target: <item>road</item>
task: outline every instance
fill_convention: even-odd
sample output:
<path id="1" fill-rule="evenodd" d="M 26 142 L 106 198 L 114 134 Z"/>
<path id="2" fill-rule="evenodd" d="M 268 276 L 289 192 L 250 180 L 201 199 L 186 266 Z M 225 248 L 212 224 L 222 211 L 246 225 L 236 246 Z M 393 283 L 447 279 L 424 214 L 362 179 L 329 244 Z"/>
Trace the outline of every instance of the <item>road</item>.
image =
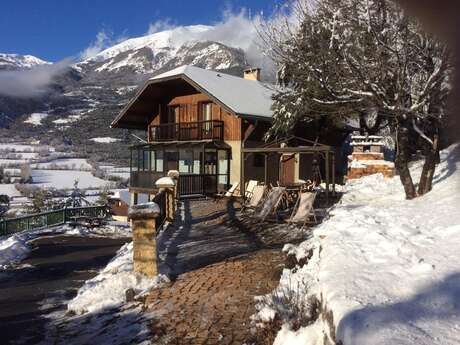
<path id="1" fill-rule="evenodd" d="M 74 297 L 82 284 L 96 275 L 98 270 L 104 267 L 120 247 L 131 239 L 115 239 L 95 237 L 60 236 L 44 236 L 33 241 L 34 249 L 28 259 L 23 261 L 20 268 L 0 273 L 0 330 L 1 344 L 25 344 L 30 345 L 39 343 L 44 337 L 45 333 L 46 315 L 66 308 L 65 302 Z"/>

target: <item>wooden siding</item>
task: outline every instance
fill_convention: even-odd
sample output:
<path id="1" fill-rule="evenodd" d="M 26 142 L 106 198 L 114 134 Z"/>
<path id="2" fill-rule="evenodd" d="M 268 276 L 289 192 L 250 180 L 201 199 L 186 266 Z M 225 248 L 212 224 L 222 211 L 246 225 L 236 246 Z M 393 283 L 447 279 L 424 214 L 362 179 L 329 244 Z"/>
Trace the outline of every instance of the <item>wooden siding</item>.
<path id="1" fill-rule="evenodd" d="M 208 96 L 201 93 L 191 95 L 175 97 L 166 105 L 169 106 L 180 106 L 179 115 L 179 122 L 196 122 L 202 120 L 200 114 L 200 103 L 212 102 L 211 101 Z M 220 105 L 213 103 L 212 108 L 212 120 L 224 121 L 224 140 L 228 141 L 237 140 L 241 140 L 241 129 L 242 123 L 241 119 L 231 114 L 221 107 Z M 148 127 L 158 125 L 164 121 L 160 120 L 165 117 L 158 114 L 153 119 L 153 120 Z M 162 106 L 162 112 L 167 111 L 167 106 Z"/>

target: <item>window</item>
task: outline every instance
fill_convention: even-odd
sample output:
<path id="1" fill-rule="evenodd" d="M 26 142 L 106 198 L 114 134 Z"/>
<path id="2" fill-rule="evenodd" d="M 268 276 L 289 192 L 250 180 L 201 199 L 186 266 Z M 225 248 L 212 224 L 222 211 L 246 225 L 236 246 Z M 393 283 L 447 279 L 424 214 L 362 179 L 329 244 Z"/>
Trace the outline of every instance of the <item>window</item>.
<path id="1" fill-rule="evenodd" d="M 179 172 L 182 173 L 189 174 L 193 172 L 193 151 L 188 149 L 180 149 L 179 154 Z"/>
<path id="2" fill-rule="evenodd" d="M 228 180 L 229 168 L 228 151 L 224 150 L 219 150 L 218 153 L 218 184 L 222 186 L 224 188 L 228 185 L 229 181 Z"/>
<path id="3" fill-rule="evenodd" d="M 205 102 L 207 103 L 200 103 L 201 108 L 200 113 L 201 111 L 201 117 L 202 121 L 211 121 L 212 119 L 212 107 L 213 103 L 209 102 Z"/>
<path id="4" fill-rule="evenodd" d="M 162 172 L 164 171 L 163 156 L 163 151 L 156 151 L 155 158 L 156 164 L 155 162 L 156 168 L 156 172 Z"/>

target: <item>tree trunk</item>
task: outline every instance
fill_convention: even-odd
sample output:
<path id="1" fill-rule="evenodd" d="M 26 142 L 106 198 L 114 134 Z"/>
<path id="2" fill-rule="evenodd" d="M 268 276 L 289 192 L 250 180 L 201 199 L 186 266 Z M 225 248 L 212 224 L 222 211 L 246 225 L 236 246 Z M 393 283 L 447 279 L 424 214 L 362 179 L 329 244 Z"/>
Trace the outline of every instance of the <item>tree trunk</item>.
<path id="1" fill-rule="evenodd" d="M 414 199 L 417 195 L 416 190 L 412 179 L 408 165 L 409 159 L 408 155 L 409 137 L 409 129 L 404 123 L 400 123 L 397 130 L 397 146 L 398 146 L 395 164 L 397 170 L 398 170 L 401 182 L 404 188 L 407 200 Z"/>
<path id="2" fill-rule="evenodd" d="M 436 134 L 433 141 L 433 145 L 430 145 L 426 152 L 426 156 L 418 188 L 418 195 L 424 195 L 432 190 L 432 185 L 433 177 L 435 172 L 436 166 L 439 162 L 440 159 L 439 154 L 439 138 Z"/>

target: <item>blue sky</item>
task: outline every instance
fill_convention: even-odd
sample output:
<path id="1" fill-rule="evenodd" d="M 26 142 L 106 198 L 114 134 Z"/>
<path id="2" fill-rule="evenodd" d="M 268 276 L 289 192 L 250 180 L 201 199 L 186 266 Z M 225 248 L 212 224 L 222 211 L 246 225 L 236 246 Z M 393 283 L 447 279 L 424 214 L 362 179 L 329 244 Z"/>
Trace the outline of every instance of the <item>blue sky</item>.
<path id="1" fill-rule="evenodd" d="M 114 38 L 121 37 L 134 37 L 146 34 L 150 24 L 162 20 L 168 20 L 177 25 L 202 24 L 211 24 L 222 20 L 223 14 L 227 9 L 237 13 L 243 8 L 255 14 L 262 11 L 267 15 L 273 11 L 275 0 L 230 0 L 226 1 L 212 0 L 72 0 L 11 0 L 2 2 L 0 14 L 0 52 L 5 53 L 32 54 L 48 61 L 57 61 L 65 58 L 78 56 L 85 48 L 95 41 L 97 33 L 103 31 L 111 34 Z"/>

